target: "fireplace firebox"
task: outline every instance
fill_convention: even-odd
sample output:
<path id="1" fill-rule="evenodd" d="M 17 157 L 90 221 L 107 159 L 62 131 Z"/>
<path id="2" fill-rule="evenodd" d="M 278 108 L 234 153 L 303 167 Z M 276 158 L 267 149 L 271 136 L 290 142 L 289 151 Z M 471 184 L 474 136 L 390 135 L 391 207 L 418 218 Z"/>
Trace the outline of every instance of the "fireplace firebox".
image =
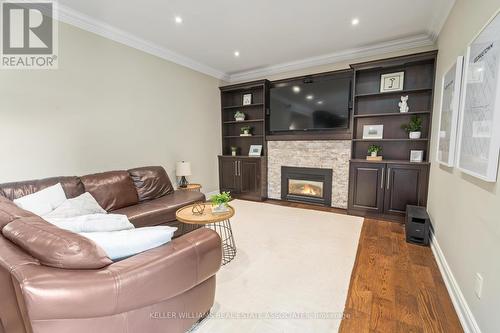
<path id="1" fill-rule="evenodd" d="M 281 166 L 281 199 L 289 201 L 297 201 L 322 205 L 331 206 L 332 182 L 332 169 L 293 167 Z"/>

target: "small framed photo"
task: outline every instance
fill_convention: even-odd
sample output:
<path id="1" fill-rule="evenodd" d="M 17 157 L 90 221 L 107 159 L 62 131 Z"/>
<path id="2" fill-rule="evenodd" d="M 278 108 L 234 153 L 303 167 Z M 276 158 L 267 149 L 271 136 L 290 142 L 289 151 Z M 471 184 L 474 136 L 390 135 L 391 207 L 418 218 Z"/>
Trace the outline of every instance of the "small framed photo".
<path id="1" fill-rule="evenodd" d="M 243 99 L 242 104 L 245 105 L 251 105 L 252 103 L 252 94 L 250 93 L 246 93 L 248 94 L 243 94 Z"/>
<path id="2" fill-rule="evenodd" d="M 251 145 L 249 151 L 249 156 L 261 156 L 262 149 L 262 145 Z"/>
<path id="3" fill-rule="evenodd" d="M 424 151 L 422 150 L 411 150 L 410 153 L 410 162 L 421 162 L 423 161 L 423 157 Z"/>
<path id="4" fill-rule="evenodd" d="M 383 137 L 383 129 L 384 125 L 364 125 L 363 128 L 363 139 L 382 139 Z"/>
<path id="5" fill-rule="evenodd" d="M 385 74 L 381 75 L 380 90 L 380 92 L 390 92 L 399 91 L 403 90 L 404 82 L 404 71 L 400 72 Z"/>

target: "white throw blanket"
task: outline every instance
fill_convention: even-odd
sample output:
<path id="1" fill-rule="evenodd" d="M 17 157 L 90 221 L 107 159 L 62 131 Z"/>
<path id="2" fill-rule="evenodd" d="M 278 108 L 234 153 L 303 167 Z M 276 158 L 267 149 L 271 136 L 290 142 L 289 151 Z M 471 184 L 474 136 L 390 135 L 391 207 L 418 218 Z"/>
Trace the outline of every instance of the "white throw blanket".
<path id="1" fill-rule="evenodd" d="M 76 233 L 89 232 L 104 232 L 134 229 L 134 225 L 128 221 L 127 216 L 118 214 L 90 214 L 72 217 L 58 218 L 44 217 L 45 220 L 54 225 L 62 229 L 68 230 Z"/>

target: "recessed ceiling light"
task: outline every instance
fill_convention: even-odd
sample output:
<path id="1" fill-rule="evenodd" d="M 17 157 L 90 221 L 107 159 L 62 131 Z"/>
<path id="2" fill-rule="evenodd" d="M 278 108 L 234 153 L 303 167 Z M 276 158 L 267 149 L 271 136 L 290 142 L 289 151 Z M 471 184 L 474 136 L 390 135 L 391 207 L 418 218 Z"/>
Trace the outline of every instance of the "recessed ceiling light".
<path id="1" fill-rule="evenodd" d="M 299 86 L 293 86 L 292 89 L 294 93 L 299 93 L 301 90 Z"/>
<path id="2" fill-rule="evenodd" d="M 178 24 L 182 23 L 183 21 L 182 17 L 178 16 L 175 16 L 175 22 Z"/>
<path id="3" fill-rule="evenodd" d="M 355 26 L 359 24 L 359 19 L 357 18 L 353 18 L 351 22 L 352 25 Z"/>
<path id="4" fill-rule="evenodd" d="M 311 100 L 315 97 L 311 94 L 309 95 L 308 96 L 307 94 L 306 99 Z"/>
<path id="5" fill-rule="evenodd" d="M 238 51 L 234 51 L 234 55 L 235 57 L 239 57 L 240 56 L 240 52 Z"/>
<path id="6" fill-rule="evenodd" d="M 319 105 L 322 105 L 324 102 L 320 100 L 321 101 L 317 101 L 318 106 Z"/>

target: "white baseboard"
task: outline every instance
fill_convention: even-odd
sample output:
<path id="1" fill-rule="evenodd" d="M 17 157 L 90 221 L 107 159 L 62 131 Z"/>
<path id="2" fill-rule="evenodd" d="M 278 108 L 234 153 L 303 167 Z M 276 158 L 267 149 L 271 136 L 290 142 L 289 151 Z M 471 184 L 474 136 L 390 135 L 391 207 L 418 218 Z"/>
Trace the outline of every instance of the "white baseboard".
<path id="1" fill-rule="evenodd" d="M 444 255 L 434 234 L 435 233 L 431 233 L 431 248 L 435 257 L 449 294 L 465 333 L 481 333 L 480 329 L 456 280 L 448 264 Z"/>

